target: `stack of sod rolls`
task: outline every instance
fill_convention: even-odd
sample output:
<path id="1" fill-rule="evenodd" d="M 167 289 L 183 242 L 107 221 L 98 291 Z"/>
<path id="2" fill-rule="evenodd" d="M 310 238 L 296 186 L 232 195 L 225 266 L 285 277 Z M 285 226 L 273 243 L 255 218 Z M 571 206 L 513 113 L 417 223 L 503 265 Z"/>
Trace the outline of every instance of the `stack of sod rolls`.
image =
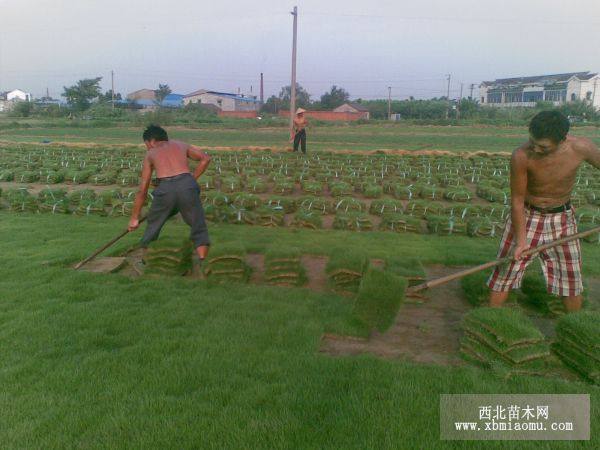
<path id="1" fill-rule="evenodd" d="M 305 270 L 300 261 L 301 254 L 299 250 L 294 248 L 278 249 L 268 249 L 265 255 L 265 281 L 269 284 L 283 286 L 301 286 L 307 281 Z"/>
<path id="2" fill-rule="evenodd" d="M 163 237 L 150 245 L 144 257 L 145 267 L 144 273 L 147 275 L 168 276 L 183 276 L 191 269 L 193 248 L 192 243 L 188 238 L 184 240 L 177 238 Z"/>
<path id="3" fill-rule="evenodd" d="M 330 258 L 327 264 L 326 269 L 330 284 L 335 291 L 346 293 L 357 293 L 362 276 L 368 265 L 368 258 L 364 253 L 350 250 L 336 251 Z"/>
<path id="4" fill-rule="evenodd" d="M 291 224 L 296 227 L 306 228 L 313 229 L 319 229 L 323 227 L 322 216 L 319 211 L 299 210 L 295 215 Z"/>
<path id="5" fill-rule="evenodd" d="M 544 374 L 549 367 L 549 347 L 542 334 L 525 315 L 513 308 L 484 308 L 475 308 L 465 316 L 462 326 L 464 333 L 461 343 L 460 351 L 462 356 L 468 361 L 489 368 L 496 368 L 501 367 L 508 370 L 509 374 Z"/>
<path id="6" fill-rule="evenodd" d="M 406 279 L 388 271 L 383 271 L 369 266 L 362 278 L 353 310 L 353 317 L 357 320 L 370 331 L 375 330 L 381 332 L 385 332 L 393 324 L 404 299 L 404 295 L 407 284 Z"/>
<path id="7" fill-rule="evenodd" d="M 369 231 L 373 229 L 372 223 L 370 217 L 366 214 L 358 212 L 350 212 L 346 213 L 342 212 L 336 213 L 333 223 L 333 228 L 336 229 L 348 230 L 361 231 Z"/>
<path id="8" fill-rule="evenodd" d="M 242 244 L 236 242 L 216 246 L 212 249 L 209 255 L 204 262 L 202 269 L 207 277 L 212 281 L 226 283 L 231 281 L 244 282 L 248 281 L 250 274 L 250 268 L 245 261 L 246 251 Z"/>
<path id="9" fill-rule="evenodd" d="M 553 350 L 565 364 L 578 372 L 585 378 L 596 384 L 600 384 L 600 312 L 596 311 L 581 311 L 576 313 L 572 313 L 564 316 L 559 319 L 556 327 L 556 335 L 557 339 L 553 346 Z"/>

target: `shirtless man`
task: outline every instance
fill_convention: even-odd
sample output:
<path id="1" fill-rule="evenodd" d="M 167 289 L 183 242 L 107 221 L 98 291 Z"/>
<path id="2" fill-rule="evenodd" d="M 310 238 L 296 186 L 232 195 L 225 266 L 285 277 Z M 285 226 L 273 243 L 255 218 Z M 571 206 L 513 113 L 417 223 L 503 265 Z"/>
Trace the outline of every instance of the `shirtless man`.
<path id="1" fill-rule="evenodd" d="M 158 186 L 153 192 L 153 201 L 147 217 L 147 226 L 140 245 L 145 248 L 152 241 L 158 238 L 162 227 L 170 217 L 179 212 L 185 221 L 191 228 L 191 239 L 194 244 L 198 256 L 201 262 L 207 256 L 210 243 L 202 206 L 200 200 L 200 189 L 196 181 L 204 172 L 209 165 L 210 157 L 194 146 L 179 141 L 169 140 L 166 131 L 161 127 L 154 125 L 149 125 L 143 134 L 143 139 L 147 149 L 147 153 L 143 163 L 140 187 L 136 196 L 128 228 L 131 232 L 139 227 L 139 216 L 147 195 L 153 171 L 155 170 L 159 182 Z M 192 176 L 188 163 L 188 157 L 199 162 Z"/>
<path id="2" fill-rule="evenodd" d="M 308 126 L 308 122 L 304 116 L 305 110 L 301 108 L 298 108 L 293 123 L 294 130 L 293 145 L 294 152 L 297 152 L 300 144 L 303 154 L 306 154 L 306 127 Z"/>
<path id="3" fill-rule="evenodd" d="M 490 306 L 499 307 L 506 300 L 511 289 L 519 288 L 526 268 L 533 260 L 532 256 L 523 257 L 522 253 L 529 248 L 543 244 L 577 233 L 574 210 L 570 203 L 571 192 L 575 183 L 577 168 L 585 161 L 600 169 L 600 152 L 596 145 L 588 139 L 568 135 L 570 121 L 559 111 L 545 111 L 537 114 L 531 121 L 529 126 L 530 140 L 514 151 L 511 160 L 511 217 L 507 220 L 498 255 L 500 259 L 512 253 L 513 262 L 495 268 L 488 281 L 491 290 Z M 573 241 L 539 253 L 549 292 L 562 297 L 567 311 L 575 311 L 581 308 L 583 288 L 581 274 L 581 261 L 579 241 Z"/>

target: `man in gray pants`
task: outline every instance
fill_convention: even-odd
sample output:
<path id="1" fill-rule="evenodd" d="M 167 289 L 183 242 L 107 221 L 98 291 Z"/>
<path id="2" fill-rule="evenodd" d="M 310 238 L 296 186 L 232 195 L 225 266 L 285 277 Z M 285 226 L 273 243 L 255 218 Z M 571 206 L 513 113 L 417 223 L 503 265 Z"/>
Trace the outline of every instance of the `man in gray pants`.
<path id="1" fill-rule="evenodd" d="M 136 196 L 128 228 L 131 232 L 139 227 L 139 216 L 147 195 L 153 171 L 155 171 L 159 182 L 158 186 L 153 192 L 153 200 L 147 219 L 147 226 L 142 241 L 142 247 L 147 247 L 150 242 L 157 239 L 163 226 L 168 219 L 179 212 L 185 221 L 191 228 L 190 236 L 201 262 L 207 256 L 210 243 L 202 206 L 200 200 L 200 188 L 195 180 L 203 174 L 210 162 L 210 157 L 196 147 L 179 141 L 169 140 L 166 131 L 160 127 L 152 124 L 143 132 L 143 139 L 147 149 L 147 153 L 143 163 L 140 187 Z M 200 161 L 192 175 L 188 163 L 188 158 Z"/>

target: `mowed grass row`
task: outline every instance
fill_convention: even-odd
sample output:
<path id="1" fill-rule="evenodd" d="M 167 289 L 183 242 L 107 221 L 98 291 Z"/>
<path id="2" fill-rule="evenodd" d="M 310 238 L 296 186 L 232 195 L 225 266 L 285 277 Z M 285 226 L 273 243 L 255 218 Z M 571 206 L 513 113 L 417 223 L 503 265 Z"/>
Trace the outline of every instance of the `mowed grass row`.
<path id="1" fill-rule="evenodd" d="M 299 289 L 244 285 L 212 286 L 186 279 L 130 279 L 120 276 L 76 272 L 64 266 L 81 258 L 125 227 L 126 220 L 108 221 L 103 218 L 7 214 L 0 211 L 0 268 L 2 275 L 0 283 L 0 442 L 3 448 L 325 448 L 337 449 L 394 448 L 473 448 L 471 442 L 439 442 L 439 393 L 590 393 L 592 401 L 592 441 L 577 443 L 576 448 L 598 448 L 599 389 L 586 384 L 526 377 L 503 381 L 474 368 L 449 368 L 383 360 L 370 356 L 334 358 L 318 353 L 320 336 L 324 331 L 353 332 L 348 320 L 352 306 L 350 299 Z M 294 245 L 309 253 L 321 254 L 349 246 L 364 248 L 375 258 L 395 253 L 421 257 L 426 262 L 461 264 L 479 262 L 493 256 L 495 244 L 454 237 L 407 236 L 261 229 L 226 225 L 211 228 L 213 244 L 241 239 L 251 251 L 262 251 L 270 245 Z M 576 447 L 570 442 L 488 442 L 486 448 L 551 449 Z M 599 252 L 593 247 L 584 245 L 584 256 L 596 266 Z M 186 227 L 169 222 L 166 233 L 185 235 Z M 139 231 L 113 250 L 117 253 L 137 242 Z"/>
<path id="2" fill-rule="evenodd" d="M 331 150 L 426 150 L 510 152 L 527 139 L 527 127 L 517 127 L 431 126 L 366 124 L 358 125 L 315 126 L 308 130 L 308 151 Z M 259 146 L 278 148 L 290 147 L 289 135 L 285 128 L 260 128 L 256 127 L 224 128 L 219 126 L 207 125 L 201 128 L 167 127 L 171 138 L 188 141 L 197 145 L 234 147 Z M 86 143 L 111 144 L 129 143 L 140 144 L 141 140 L 142 127 L 121 127 L 117 126 L 105 128 L 81 127 L 57 128 L 31 127 L 33 128 L 5 129 L 0 130 L 0 140 L 19 142 L 39 142 L 43 140 Z M 589 137 L 600 145 L 600 130 L 592 127 L 576 127 L 571 132 L 576 135 Z"/>

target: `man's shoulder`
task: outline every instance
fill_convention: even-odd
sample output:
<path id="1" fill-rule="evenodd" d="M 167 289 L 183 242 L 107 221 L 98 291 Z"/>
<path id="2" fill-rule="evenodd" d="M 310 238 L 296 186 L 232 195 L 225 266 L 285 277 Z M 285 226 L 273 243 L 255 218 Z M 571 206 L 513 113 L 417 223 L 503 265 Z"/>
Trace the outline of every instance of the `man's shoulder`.
<path id="1" fill-rule="evenodd" d="M 571 148 L 576 151 L 586 151 L 592 149 L 595 145 L 592 140 L 586 137 L 577 136 L 573 136 L 569 135 L 567 138 L 567 141 Z"/>

